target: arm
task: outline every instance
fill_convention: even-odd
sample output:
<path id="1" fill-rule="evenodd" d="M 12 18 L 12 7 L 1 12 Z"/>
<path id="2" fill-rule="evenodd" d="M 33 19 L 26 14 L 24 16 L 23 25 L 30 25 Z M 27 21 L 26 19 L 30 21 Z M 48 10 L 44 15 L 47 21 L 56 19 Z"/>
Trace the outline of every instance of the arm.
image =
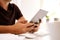
<path id="1" fill-rule="evenodd" d="M 12 30 L 13 29 L 14 29 L 12 25 L 6 26 L 0 25 L 0 33 L 13 33 Z"/>
<path id="2" fill-rule="evenodd" d="M 23 16 L 17 20 L 17 22 L 24 23 L 24 24 L 28 22 L 27 21 Z"/>
<path id="3" fill-rule="evenodd" d="M 22 24 L 21 26 L 21 23 L 17 23 L 13 25 L 0 25 L 0 33 L 9 33 L 16 34 L 20 34 L 24 33 L 22 29 L 24 29 L 23 26 L 25 25 Z M 18 26 L 18 27 L 17 28 L 17 26 Z"/>
<path id="4" fill-rule="evenodd" d="M 20 34 L 28 32 L 32 30 L 32 27 L 26 28 L 29 26 L 34 25 L 30 23 L 22 24 L 24 23 L 17 23 L 13 25 L 5 25 L 7 26 L 0 25 L 0 33 L 9 33 L 16 34 Z"/>

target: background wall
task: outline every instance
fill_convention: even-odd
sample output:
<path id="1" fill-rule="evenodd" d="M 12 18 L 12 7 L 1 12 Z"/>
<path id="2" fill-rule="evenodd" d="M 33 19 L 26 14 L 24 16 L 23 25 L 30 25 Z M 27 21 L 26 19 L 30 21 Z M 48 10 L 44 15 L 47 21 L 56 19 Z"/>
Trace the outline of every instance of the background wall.
<path id="1" fill-rule="evenodd" d="M 40 8 L 40 0 L 12 0 L 12 2 L 16 4 L 20 9 L 25 18 L 26 18 L 29 22 L 32 18 L 37 12 Z"/>

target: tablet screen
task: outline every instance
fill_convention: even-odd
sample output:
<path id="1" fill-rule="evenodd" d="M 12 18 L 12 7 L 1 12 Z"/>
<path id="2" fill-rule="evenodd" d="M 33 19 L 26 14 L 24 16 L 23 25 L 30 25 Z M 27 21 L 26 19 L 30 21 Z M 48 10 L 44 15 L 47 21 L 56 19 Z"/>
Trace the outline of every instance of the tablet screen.
<path id="1" fill-rule="evenodd" d="M 45 16 L 47 15 L 48 11 L 42 9 L 41 8 L 31 20 L 33 22 L 38 22 L 39 20 L 40 19 L 41 19 Z"/>

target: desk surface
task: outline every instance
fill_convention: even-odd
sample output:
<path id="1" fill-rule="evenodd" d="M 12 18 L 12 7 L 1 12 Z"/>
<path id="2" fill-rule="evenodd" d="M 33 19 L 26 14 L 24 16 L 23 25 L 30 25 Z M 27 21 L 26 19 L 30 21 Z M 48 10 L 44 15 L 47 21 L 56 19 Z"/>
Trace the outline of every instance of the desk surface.
<path id="1" fill-rule="evenodd" d="M 41 37 L 42 36 L 38 37 L 37 37 L 33 39 L 28 39 L 23 36 L 20 36 L 12 34 L 0 34 L 0 40 L 50 40 L 50 36 L 48 35 Z M 47 32 L 44 30 L 47 28 L 45 24 L 41 25 L 39 30 L 41 31 L 42 29 L 43 32 Z"/>
<path id="2" fill-rule="evenodd" d="M 37 37 L 33 39 L 28 39 L 23 36 L 20 36 L 12 34 L 0 34 L 0 40 L 50 40 L 50 39 L 49 35 L 48 35 L 41 37 Z"/>
<path id="3" fill-rule="evenodd" d="M 43 37 L 37 37 L 33 39 L 29 39 L 25 38 L 24 40 L 50 40 L 50 39 L 49 35 L 47 35 Z"/>

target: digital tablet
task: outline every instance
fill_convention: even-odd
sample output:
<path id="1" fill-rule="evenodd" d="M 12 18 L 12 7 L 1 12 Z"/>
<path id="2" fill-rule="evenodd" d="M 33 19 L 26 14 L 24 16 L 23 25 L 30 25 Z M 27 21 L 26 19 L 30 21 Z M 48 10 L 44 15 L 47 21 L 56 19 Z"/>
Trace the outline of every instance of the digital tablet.
<path id="1" fill-rule="evenodd" d="M 39 22 L 39 20 L 43 18 L 43 17 L 47 15 L 48 11 L 42 9 L 41 8 L 31 20 L 30 23 L 31 21 L 34 22 Z"/>

